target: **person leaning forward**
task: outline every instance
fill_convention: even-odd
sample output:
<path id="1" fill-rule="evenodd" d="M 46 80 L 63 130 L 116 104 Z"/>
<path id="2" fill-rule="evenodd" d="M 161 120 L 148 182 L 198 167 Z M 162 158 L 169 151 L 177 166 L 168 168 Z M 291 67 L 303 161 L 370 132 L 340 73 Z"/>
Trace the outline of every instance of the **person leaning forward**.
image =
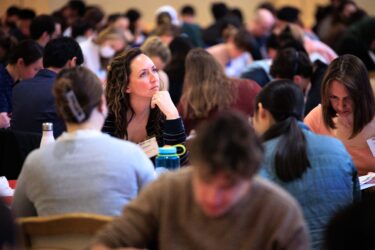
<path id="1" fill-rule="evenodd" d="M 137 198 L 126 207 L 122 216 L 116 219 L 97 234 L 89 249 L 94 250 L 99 250 L 124 247 L 131 247 L 153 249 L 260 249 L 309 249 L 309 239 L 306 226 L 301 211 L 296 202 L 289 194 L 267 181 L 254 176 L 258 171 L 262 155 L 262 147 L 246 119 L 237 113 L 223 112 L 210 122 L 206 123 L 197 130 L 197 137 L 192 141 L 191 154 L 192 166 L 180 170 L 176 172 L 163 175 L 144 189 Z"/>

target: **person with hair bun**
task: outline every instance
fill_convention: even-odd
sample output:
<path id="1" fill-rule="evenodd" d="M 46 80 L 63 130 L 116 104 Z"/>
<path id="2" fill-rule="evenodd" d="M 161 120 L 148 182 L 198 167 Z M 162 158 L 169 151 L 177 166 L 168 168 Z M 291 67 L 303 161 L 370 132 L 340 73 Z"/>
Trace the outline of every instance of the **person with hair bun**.
<path id="1" fill-rule="evenodd" d="M 328 222 L 337 210 L 360 199 L 359 183 L 357 173 L 350 156 L 341 142 L 333 138 L 314 134 L 301 122 L 304 111 L 304 96 L 301 89 L 290 80 L 277 80 L 267 84 L 258 95 L 256 99 L 257 105 L 253 121 L 255 129 L 262 139 L 265 152 L 260 175 L 276 183 L 285 189 L 298 201 L 302 208 L 309 228 L 312 242 L 312 249 L 321 249 L 325 229 Z"/>
<path id="2" fill-rule="evenodd" d="M 137 196 L 140 189 L 155 178 L 155 173 L 151 162 L 139 147 L 129 142 L 117 139 L 100 132 L 107 115 L 107 108 L 103 88 L 99 79 L 90 71 L 82 66 L 64 70 L 59 73 L 55 82 L 53 90 L 57 109 L 66 124 L 67 132 L 63 133 L 54 143 L 34 151 L 27 157 L 18 180 L 12 207 L 17 217 L 32 216 L 43 216 L 73 212 L 85 212 L 115 216 L 120 215 L 124 205 Z"/>

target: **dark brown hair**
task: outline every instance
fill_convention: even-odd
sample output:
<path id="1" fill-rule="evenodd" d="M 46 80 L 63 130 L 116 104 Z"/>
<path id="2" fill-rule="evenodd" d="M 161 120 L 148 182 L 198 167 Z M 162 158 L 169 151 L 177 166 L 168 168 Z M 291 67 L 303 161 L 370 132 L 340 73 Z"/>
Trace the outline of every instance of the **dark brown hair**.
<path id="1" fill-rule="evenodd" d="M 263 153 L 263 149 L 261 143 L 257 138 L 253 129 L 244 115 L 235 111 L 224 111 L 217 115 L 213 120 L 207 121 L 200 126 L 197 131 L 197 137 L 193 140 L 191 148 L 191 160 L 193 164 L 204 167 L 209 176 L 213 176 L 219 173 L 224 172 L 231 175 L 243 178 L 251 178 L 259 169 Z"/>
<path id="2" fill-rule="evenodd" d="M 332 61 L 323 77 L 321 89 L 321 94 L 323 117 L 324 124 L 328 127 L 334 129 L 335 125 L 332 118 L 336 116 L 336 112 L 333 108 L 330 102 L 330 90 L 332 82 L 335 80 L 344 85 L 348 92 L 353 104 L 353 126 L 350 138 L 352 138 L 356 135 L 374 118 L 375 112 L 375 104 L 373 91 L 370 83 L 367 69 L 361 60 L 356 56 L 347 54 L 339 57 Z"/>
<path id="3" fill-rule="evenodd" d="M 131 71 L 131 64 L 135 58 L 144 53 L 138 48 L 134 48 L 126 51 L 115 57 L 108 68 L 107 82 L 105 94 L 106 96 L 109 112 L 109 114 L 114 116 L 115 122 L 115 127 L 114 136 L 121 138 L 127 137 L 127 128 L 135 113 L 130 103 L 130 97 L 126 90 L 129 84 L 130 77 Z M 160 127 L 159 123 L 162 115 L 158 108 L 154 126 L 157 132 Z M 127 119 L 127 113 L 130 112 L 130 117 L 131 118 Z"/>
<path id="4" fill-rule="evenodd" d="M 262 136 L 263 141 L 267 141 L 275 138 L 280 137 L 275 150 L 275 155 L 274 162 L 276 175 L 283 181 L 288 182 L 300 178 L 306 171 L 310 165 L 307 154 L 307 145 L 305 137 L 301 129 L 298 124 L 298 120 L 301 120 L 304 112 L 304 96 L 301 89 L 290 80 L 277 80 L 267 84 L 256 97 L 256 104 L 261 103 L 264 108 L 270 112 L 275 122 Z M 258 105 L 255 112 L 258 113 Z"/>
<path id="5" fill-rule="evenodd" d="M 74 67 L 76 68 L 62 70 L 57 76 L 53 89 L 53 94 L 55 98 L 57 110 L 64 120 L 65 122 L 74 123 L 82 123 L 88 120 L 94 108 L 98 106 L 101 100 L 101 98 L 104 92 L 102 84 L 96 75 L 89 70 L 83 67 Z"/>

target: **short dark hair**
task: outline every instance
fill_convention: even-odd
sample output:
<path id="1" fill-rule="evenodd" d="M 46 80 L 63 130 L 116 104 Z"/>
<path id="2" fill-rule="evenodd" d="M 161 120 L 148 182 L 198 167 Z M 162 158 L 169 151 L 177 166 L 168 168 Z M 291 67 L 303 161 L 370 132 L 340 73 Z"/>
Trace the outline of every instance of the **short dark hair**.
<path id="1" fill-rule="evenodd" d="M 34 10 L 27 8 L 23 9 L 21 9 L 19 13 L 19 18 L 23 20 L 31 20 L 35 18 L 36 14 Z"/>
<path id="2" fill-rule="evenodd" d="M 83 16 L 86 10 L 86 4 L 81 0 L 71 0 L 66 4 L 66 8 L 67 7 L 75 11 L 81 17 Z"/>
<path id="3" fill-rule="evenodd" d="M 101 98 L 104 92 L 102 84 L 96 75 L 88 69 L 84 67 L 74 67 L 76 68 L 64 69 L 58 74 L 53 88 L 53 94 L 55 98 L 58 112 L 63 118 L 65 122 L 76 123 L 82 123 L 88 120 L 94 108 L 98 106 L 101 100 Z M 73 105 L 75 98 L 77 102 Z"/>
<path id="4" fill-rule="evenodd" d="M 353 104 L 353 126 L 350 138 L 351 138 L 358 134 L 367 124 L 373 120 L 375 113 L 375 103 L 374 96 L 366 67 L 360 59 L 353 55 L 347 54 L 339 57 L 332 61 L 328 67 L 322 81 L 321 90 L 321 99 L 324 124 L 330 128 L 336 128 L 332 118 L 336 116 L 336 112 L 331 105 L 330 100 L 330 88 L 333 81 L 335 80 L 344 85 L 348 92 Z"/>
<path id="5" fill-rule="evenodd" d="M 19 16 L 19 14 L 21 10 L 19 7 L 13 5 L 9 7 L 8 7 L 6 11 L 7 16 L 11 16 L 15 15 Z"/>
<path id="6" fill-rule="evenodd" d="M 81 19 L 83 18 L 79 18 L 73 23 L 72 28 L 72 38 L 76 38 L 79 36 L 83 36 L 87 31 L 91 29 L 94 30 L 95 28 L 95 27 L 85 20 Z"/>
<path id="7" fill-rule="evenodd" d="M 213 3 L 211 6 L 211 11 L 213 15 L 215 20 L 218 20 L 222 18 L 227 15 L 229 11 L 227 5 L 225 3 L 221 2 L 216 2 L 218 3 Z"/>
<path id="8" fill-rule="evenodd" d="M 181 10 L 181 14 L 184 15 L 195 16 L 196 12 L 195 14 L 195 10 L 193 6 L 189 5 L 184 5 Z"/>
<path id="9" fill-rule="evenodd" d="M 313 67 L 311 62 L 308 56 L 305 52 L 297 50 L 293 48 L 288 48 L 279 50 L 271 65 L 270 72 L 273 77 L 276 77 L 293 80 L 294 75 L 300 75 L 306 78 L 310 78 L 313 71 Z"/>
<path id="10" fill-rule="evenodd" d="M 373 194 L 368 194 L 365 198 L 358 202 L 349 205 L 337 212 L 330 221 L 327 226 L 324 237 L 324 249 L 329 250 L 346 250 L 357 249 L 368 250 L 373 249 L 373 234 L 372 229 L 375 222 L 375 216 L 374 212 L 375 208 L 375 200 Z"/>
<path id="11" fill-rule="evenodd" d="M 33 20 L 30 26 L 30 35 L 32 39 L 36 40 L 40 38 L 44 32 L 46 32 L 50 35 L 52 35 L 54 33 L 55 29 L 55 21 L 53 17 L 49 15 L 40 15 L 33 19 Z"/>
<path id="12" fill-rule="evenodd" d="M 233 110 L 234 111 L 225 111 L 220 113 L 213 119 L 204 123 L 198 128 L 196 138 L 192 140 L 191 151 L 191 160 L 193 165 L 196 164 L 205 167 L 209 175 L 213 176 L 221 172 L 244 178 L 250 178 L 255 175 L 259 169 L 263 153 L 263 149 L 261 143 L 257 138 L 253 129 L 243 114 Z"/>
<path id="13" fill-rule="evenodd" d="M 244 29 L 240 29 L 235 35 L 233 41 L 237 48 L 248 52 L 252 54 L 257 48 L 257 43 L 255 39 L 252 34 Z"/>
<path id="14" fill-rule="evenodd" d="M 22 58 L 26 66 L 31 64 L 35 62 L 39 59 L 43 57 L 43 49 L 36 41 L 27 39 L 23 41 L 16 45 L 12 51 L 10 53 L 8 63 L 11 64 L 16 64 L 19 58 Z"/>
<path id="15" fill-rule="evenodd" d="M 78 66 L 83 63 L 83 56 L 82 51 L 78 43 L 74 39 L 66 37 L 62 37 L 60 38 L 54 39 L 47 43 L 44 51 L 43 62 L 45 68 L 52 67 L 63 68 L 66 63 L 74 57 L 78 58 L 76 62 Z"/>

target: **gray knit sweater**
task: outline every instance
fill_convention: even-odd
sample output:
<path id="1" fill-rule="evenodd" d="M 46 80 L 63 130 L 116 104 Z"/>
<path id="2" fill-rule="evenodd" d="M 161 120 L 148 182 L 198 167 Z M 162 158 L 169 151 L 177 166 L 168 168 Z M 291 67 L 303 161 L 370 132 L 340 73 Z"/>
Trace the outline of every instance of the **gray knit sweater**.
<path id="1" fill-rule="evenodd" d="M 18 180 L 12 208 L 17 216 L 30 216 L 37 215 L 41 216 L 71 212 L 88 212 L 107 215 L 119 215 L 126 204 L 137 195 L 141 187 L 155 179 L 155 175 L 152 163 L 137 145 L 123 140 L 116 139 L 97 131 L 80 131 L 74 134 L 64 134 L 54 143 L 34 151 L 27 157 Z"/>

